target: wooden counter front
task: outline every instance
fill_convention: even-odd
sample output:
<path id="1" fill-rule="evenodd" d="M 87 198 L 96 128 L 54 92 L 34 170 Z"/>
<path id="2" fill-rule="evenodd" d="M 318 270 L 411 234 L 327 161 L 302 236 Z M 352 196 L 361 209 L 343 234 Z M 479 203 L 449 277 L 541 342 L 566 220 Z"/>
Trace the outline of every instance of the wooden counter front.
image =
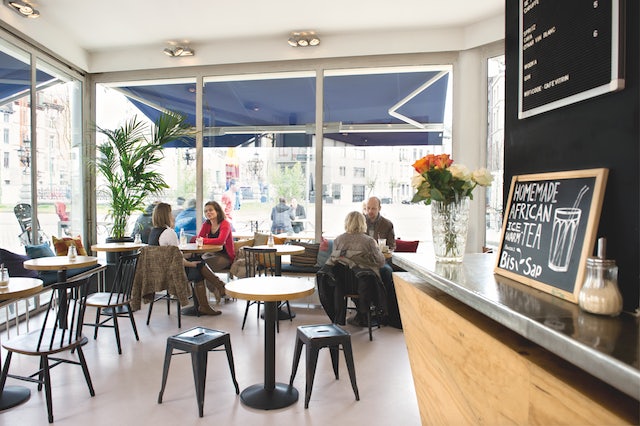
<path id="1" fill-rule="evenodd" d="M 638 401 L 589 374 L 431 285 L 424 279 L 407 272 L 393 274 L 421 417 L 422 424 L 484 424 L 488 425 L 511 424 L 582 424 L 638 424 L 640 415 Z"/>

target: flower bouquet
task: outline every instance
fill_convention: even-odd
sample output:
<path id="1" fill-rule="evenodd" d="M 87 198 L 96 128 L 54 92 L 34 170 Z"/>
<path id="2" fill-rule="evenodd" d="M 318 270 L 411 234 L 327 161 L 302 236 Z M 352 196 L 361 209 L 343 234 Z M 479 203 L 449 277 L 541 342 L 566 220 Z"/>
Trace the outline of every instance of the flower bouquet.
<path id="1" fill-rule="evenodd" d="M 414 162 L 413 166 L 416 172 L 412 179 L 412 187 L 417 190 L 412 199 L 412 203 L 423 202 L 432 207 L 432 230 L 435 253 L 437 261 L 452 262 L 458 262 L 462 261 L 465 249 L 468 226 L 469 208 L 469 200 L 473 198 L 472 192 L 478 185 L 487 186 L 491 184 L 493 177 L 487 169 L 483 168 L 471 172 L 463 165 L 454 163 L 448 154 L 434 155 L 430 154 Z"/>

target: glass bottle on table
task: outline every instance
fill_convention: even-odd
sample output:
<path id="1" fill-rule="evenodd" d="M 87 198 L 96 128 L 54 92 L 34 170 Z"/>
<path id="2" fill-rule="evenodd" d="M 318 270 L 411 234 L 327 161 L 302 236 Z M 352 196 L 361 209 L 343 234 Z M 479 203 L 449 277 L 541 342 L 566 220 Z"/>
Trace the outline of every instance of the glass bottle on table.
<path id="1" fill-rule="evenodd" d="M 274 247 L 274 238 L 272 233 L 270 231 L 268 239 L 268 247 Z"/>
<path id="2" fill-rule="evenodd" d="M 179 242 L 180 246 L 185 246 L 187 243 L 187 238 L 183 228 L 182 230 L 182 227 L 180 231 Z"/>

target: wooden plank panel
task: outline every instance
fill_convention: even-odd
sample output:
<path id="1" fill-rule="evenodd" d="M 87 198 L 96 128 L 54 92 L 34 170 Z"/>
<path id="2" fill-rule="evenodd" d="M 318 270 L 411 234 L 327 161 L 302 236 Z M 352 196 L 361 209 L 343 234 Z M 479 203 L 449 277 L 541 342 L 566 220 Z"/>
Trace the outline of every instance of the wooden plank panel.
<path id="1" fill-rule="evenodd" d="M 422 280 L 408 273 L 393 274 L 421 417 L 422 424 L 630 424 L 638 423 L 638 402 L 607 385 L 442 292 L 426 285 Z"/>

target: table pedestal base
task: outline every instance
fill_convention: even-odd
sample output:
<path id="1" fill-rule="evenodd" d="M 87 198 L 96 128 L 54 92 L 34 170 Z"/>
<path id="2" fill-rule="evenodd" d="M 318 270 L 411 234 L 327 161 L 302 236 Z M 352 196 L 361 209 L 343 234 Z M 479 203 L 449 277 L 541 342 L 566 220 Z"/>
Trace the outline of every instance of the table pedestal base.
<path id="1" fill-rule="evenodd" d="M 0 396 L 0 411 L 16 406 L 26 401 L 30 398 L 30 391 L 28 388 L 20 386 L 5 386 L 4 390 Z M 296 397 L 297 400 L 297 394 Z"/>
<path id="2" fill-rule="evenodd" d="M 298 392 L 296 388 L 283 383 L 275 383 L 275 388 L 272 390 L 265 389 L 264 384 L 257 384 L 249 387 L 242 391 L 241 396 L 241 401 L 246 405 L 253 408 L 267 410 L 283 408 L 293 404 L 298 400 Z"/>

